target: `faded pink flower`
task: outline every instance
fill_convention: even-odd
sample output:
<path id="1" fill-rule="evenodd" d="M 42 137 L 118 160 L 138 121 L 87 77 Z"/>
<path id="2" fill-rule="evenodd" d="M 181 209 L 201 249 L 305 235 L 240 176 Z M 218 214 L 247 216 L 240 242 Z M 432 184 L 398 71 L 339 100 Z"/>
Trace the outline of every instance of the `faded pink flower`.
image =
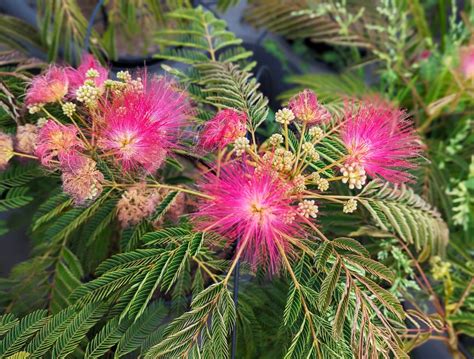
<path id="1" fill-rule="evenodd" d="M 9 160 L 13 157 L 13 141 L 11 136 L 7 134 L 0 132 L 0 170 L 4 170 L 8 165 Z"/>
<path id="2" fill-rule="evenodd" d="M 200 146 L 206 150 L 210 151 L 218 148 L 221 149 L 234 142 L 239 137 L 245 136 L 247 117 L 245 114 L 232 109 L 225 109 L 220 111 L 209 121 L 205 124 L 200 139 Z"/>
<path id="3" fill-rule="evenodd" d="M 26 99 L 25 101 L 28 106 L 56 102 L 64 98 L 68 91 L 68 79 L 64 69 L 56 66 L 51 66 L 44 74 L 34 77 L 26 93 Z"/>
<path id="4" fill-rule="evenodd" d="M 381 177 L 390 182 L 401 183 L 411 180 L 411 176 L 406 170 L 416 168 L 413 160 L 419 157 L 422 149 L 421 142 L 405 112 L 379 101 L 365 101 L 358 106 L 348 105 L 345 112 L 346 121 L 341 130 L 341 138 L 347 149 L 348 155 L 342 172 L 351 186 L 359 188 L 365 183 L 365 173 L 373 177 Z"/>
<path id="5" fill-rule="evenodd" d="M 310 124 L 326 123 L 331 120 L 331 116 L 328 110 L 322 105 L 318 103 L 317 97 L 315 93 L 309 89 L 305 89 L 305 90 L 295 95 L 289 102 L 289 106 L 296 118 L 305 123 Z"/>
<path id="6" fill-rule="evenodd" d="M 99 120 L 102 124 L 99 134 L 99 146 L 104 150 L 110 152 L 126 172 L 140 167 L 150 172 L 154 172 L 161 166 L 169 152 L 177 148 L 179 139 L 191 110 L 190 102 L 185 94 L 175 88 L 172 82 L 163 79 L 154 79 L 144 84 L 144 90 L 130 89 L 121 94 L 114 96 L 112 100 L 102 107 L 103 118 Z"/>
<path id="7" fill-rule="evenodd" d="M 152 215 L 161 199 L 161 196 L 159 192 L 156 188 L 147 188 L 145 183 L 141 183 L 128 189 L 123 193 L 121 198 L 117 204 L 117 213 L 119 221 L 124 228 L 129 226 L 138 224 L 142 220 Z"/>
<path id="8" fill-rule="evenodd" d="M 108 69 L 101 66 L 99 62 L 90 54 L 84 54 L 81 60 L 81 63 L 77 69 L 71 68 L 66 69 L 66 73 L 69 80 L 70 90 L 69 89 L 70 94 L 75 95 L 77 89 L 84 84 L 85 80 L 88 79 L 87 74 L 90 69 L 97 71 L 98 76 L 90 78 L 95 84 L 98 88 L 102 88 L 103 84 L 108 77 Z"/>
<path id="9" fill-rule="evenodd" d="M 59 124 L 52 120 L 48 120 L 41 128 L 39 131 L 35 153 L 39 158 L 40 162 L 47 167 L 52 167 L 52 161 L 59 161 L 62 167 L 75 167 L 71 165 L 78 160 L 79 152 L 77 152 L 84 148 L 84 144 L 78 139 L 78 129 L 72 125 L 65 125 Z"/>
<path id="10" fill-rule="evenodd" d="M 474 79 L 474 45 L 469 45 L 471 46 L 461 47 L 460 52 L 460 68 L 462 73 L 466 79 Z"/>
<path id="11" fill-rule="evenodd" d="M 269 272 L 274 273 L 278 271 L 281 263 L 280 251 L 278 250 L 277 243 L 285 250 L 290 250 L 286 239 L 300 234 L 299 228 L 303 220 L 301 216 L 297 216 L 288 193 L 288 185 L 283 182 L 269 171 L 258 171 L 246 165 L 232 163 L 223 167 L 219 177 L 213 174 L 206 174 L 204 183 L 200 185 L 201 191 L 213 198 L 208 200 L 202 200 L 194 216 L 197 226 L 201 230 L 208 230 L 218 233 L 227 238 L 232 242 L 238 241 L 238 251 L 241 246 L 245 246 L 243 253 L 244 258 L 251 263 L 254 267 L 258 264 L 265 266 Z"/>
<path id="12" fill-rule="evenodd" d="M 96 167 L 96 162 L 88 157 L 83 156 L 81 157 L 76 157 L 75 166 L 69 168 L 62 173 L 63 191 L 68 194 L 73 198 L 75 205 L 83 205 L 90 201 L 91 201 L 98 197 L 102 192 L 103 188 L 102 184 L 104 180 L 104 176 Z"/>
<path id="13" fill-rule="evenodd" d="M 20 152 L 28 154 L 33 154 L 36 148 L 38 136 L 38 127 L 34 125 L 30 124 L 24 124 L 26 125 L 21 125 L 17 127 L 16 139 L 15 144 L 16 149 Z"/>

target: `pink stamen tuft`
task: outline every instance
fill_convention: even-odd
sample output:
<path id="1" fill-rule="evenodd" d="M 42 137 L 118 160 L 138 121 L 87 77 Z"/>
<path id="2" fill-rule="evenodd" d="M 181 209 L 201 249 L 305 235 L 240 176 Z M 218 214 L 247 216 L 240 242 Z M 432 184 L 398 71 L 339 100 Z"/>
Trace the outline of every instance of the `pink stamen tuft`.
<path id="1" fill-rule="evenodd" d="M 328 122 L 331 120 L 331 116 L 327 109 L 322 105 L 318 101 L 315 93 L 310 90 L 306 89 L 299 93 L 292 98 L 289 102 L 289 106 L 292 111 L 297 119 L 308 124 L 323 124 Z"/>
<path id="2" fill-rule="evenodd" d="M 26 105 L 31 106 L 41 104 L 57 102 L 64 98 L 68 91 L 68 86 L 69 82 L 64 69 L 56 66 L 51 66 L 44 74 L 34 77 L 26 93 L 26 97 L 25 101 Z"/>
<path id="3" fill-rule="evenodd" d="M 99 119 L 100 124 L 98 145 L 105 151 L 110 153 L 122 167 L 126 171 L 142 168 L 151 173 L 158 169 L 172 150 L 179 147 L 178 143 L 191 111 L 191 105 L 186 94 L 175 87 L 173 83 L 164 78 L 159 79 L 153 79 L 144 84 L 144 89 L 132 88 L 114 96 L 111 101 L 103 105 L 101 109 L 103 118 Z"/>
<path id="4" fill-rule="evenodd" d="M 206 150 L 211 151 L 217 149 L 221 149 L 234 142 L 239 137 L 245 136 L 246 128 L 247 116 L 243 113 L 238 112 L 232 109 L 225 109 L 220 111 L 209 121 L 205 125 L 201 134 L 200 141 L 200 147 Z"/>
<path id="5" fill-rule="evenodd" d="M 420 156 L 422 149 L 421 142 L 405 112 L 395 108 L 381 100 L 364 101 L 358 106 L 352 104 L 347 106 L 345 113 L 346 121 L 341 130 L 341 138 L 347 149 L 348 155 L 343 173 L 347 172 L 351 180 L 365 182 L 365 172 L 372 177 L 381 177 L 390 182 L 399 183 L 410 181 L 412 176 L 406 170 L 417 168 L 413 160 Z M 360 175 L 360 179 L 353 177 Z M 355 186 L 360 187 L 361 182 Z"/>
<path id="6" fill-rule="evenodd" d="M 238 241 L 238 247 L 245 245 L 243 256 L 253 266 L 262 265 L 271 273 L 278 272 L 281 265 L 281 255 L 277 243 L 288 252 L 290 248 L 287 238 L 297 236 L 300 232 L 300 228 L 303 218 L 297 214 L 292 205 L 292 200 L 289 195 L 289 186 L 283 182 L 269 171 L 263 170 L 255 171 L 255 169 L 246 165 L 233 163 L 224 166 L 219 177 L 213 174 L 206 174 L 204 183 L 200 186 L 202 191 L 214 199 L 208 200 L 202 200 L 199 205 L 199 209 L 194 216 L 199 229 L 213 231 L 227 238 L 232 242 Z"/>

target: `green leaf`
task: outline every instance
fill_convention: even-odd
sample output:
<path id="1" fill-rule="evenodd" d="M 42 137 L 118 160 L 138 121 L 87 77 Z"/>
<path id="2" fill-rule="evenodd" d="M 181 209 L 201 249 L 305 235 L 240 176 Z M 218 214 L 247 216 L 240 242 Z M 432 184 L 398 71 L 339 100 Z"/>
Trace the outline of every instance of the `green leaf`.
<path id="1" fill-rule="evenodd" d="M 120 357 L 132 352 L 139 348 L 143 344 L 144 340 L 155 332 L 162 324 L 162 322 L 166 315 L 166 309 L 162 302 L 155 302 L 150 305 L 139 319 L 129 326 L 125 333 L 120 340 L 117 346 L 116 353 L 116 357 Z"/>
<path id="2" fill-rule="evenodd" d="M 41 329 L 31 342 L 26 346 L 26 351 L 30 353 L 32 357 L 43 357 L 52 347 L 57 340 L 63 333 L 67 327 L 72 321 L 76 312 L 73 307 L 69 307 L 55 315 Z"/>
<path id="3" fill-rule="evenodd" d="M 319 294 L 318 306 L 320 311 L 324 312 L 328 307 L 334 294 L 335 289 L 338 281 L 342 266 L 340 261 L 336 260 L 327 276 L 325 278 L 321 285 L 321 288 Z"/>
<path id="4" fill-rule="evenodd" d="M 22 348 L 26 343 L 44 324 L 47 319 L 47 312 L 44 310 L 38 310 L 29 314 L 20 320 L 17 325 L 10 329 L 0 343 L 0 357 L 7 357 L 14 354 Z"/>
<path id="5" fill-rule="evenodd" d="M 84 358 L 90 359 L 95 358 L 101 358 L 120 340 L 130 324 L 126 322 L 119 323 L 119 319 L 115 317 L 104 325 L 100 332 L 95 335 L 95 336 L 88 344 L 85 351 Z"/>
<path id="6" fill-rule="evenodd" d="M 100 320 L 107 310 L 106 306 L 102 304 L 98 305 L 93 303 L 82 308 L 68 325 L 57 341 L 52 351 L 52 357 L 55 358 L 65 357 L 73 352 L 92 327 Z"/>

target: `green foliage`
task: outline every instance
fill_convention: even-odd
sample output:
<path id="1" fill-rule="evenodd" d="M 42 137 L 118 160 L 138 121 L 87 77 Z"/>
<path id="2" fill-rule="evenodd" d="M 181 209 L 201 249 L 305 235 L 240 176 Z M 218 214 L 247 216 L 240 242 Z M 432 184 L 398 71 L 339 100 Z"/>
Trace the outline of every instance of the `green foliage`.
<path id="1" fill-rule="evenodd" d="M 177 61 L 192 66 L 185 72 L 163 66 L 165 70 L 178 77 L 180 81 L 189 86 L 190 93 L 198 99 L 200 104 L 209 104 L 218 109 L 223 108 L 238 108 L 247 114 L 251 133 L 268 117 L 268 100 L 258 91 L 259 85 L 249 71 L 255 66 L 255 62 L 247 63 L 252 53 L 239 46 L 243 41 L 236 38 L 234 34 L 226 30 L 226 23 L 216 18 L 213 14 L 199 7 L 195 9 L 184 9 L 171 12 L 167 16 L 178 22 L 178 29 L 169 29 L 159 32 L 155 41 L 161 45 L 166 46 L 165 50 L 155 56 L 162 59 Z"/>
<path id="2" fill-rule="evenodd" d="M 88 303 L 98 302 L 117 294 L 126 291 L 128 301 L 121 314 L 121 318 L 129 317 L 137 320 L 146 310 L 148 304 L 158 288 L 164 293 L 168 292 L 182 274 L 187 263 L 190 259 L 198 255 L 204 237 L 202 233 L 195 233 L 178 229 L 181 233 L 179 237 L 168 235 L 174 232 L 168 229 L 149 233 L 142 238 L 150 248 L 151 244 L 156 248 L 140 249 L 116 255 L 107 260 L 98 267 L 97 272 L 100 276 L 96 279 L 84 284 L 75 291 L 71 298 L 75 301 L 83 304 Z"/>
<path id="3" fill-rule="evenodd" d="M 251 52 L 245 51 L 240 45 L 243 41 L 235 37 L 233 33 L 226 30 L 226 25 L 225 21 L 217 19 L 211 12 L 202 10 L 202 6 L 194 9 L 179 9 L 167 14 L 166 17 L 177 22 L 179 28 L 173 29 L 165 29 L 158 31 L 155 38 L 155 42 L 160 45 L 165 47 L 165 50 L 154 56 L 162 59 L 171 60 L 193 65 L 209 61 L 230 62 L 237 62 L 246 59 L 251 56 Z"/>
<path id="4" fill-rule="evenodd" d="M 116 355 L 119 357 L 123 356 L 136 350 L 143 347 L 147 342 L 147 340 L 156 340 L 156 333 L 159 340 L 163 322 L 166 315 L 166 309 L 162 302 L 152 302 L 146 309 L 142 316 L 130 325 L 118 343 L 116 351 Z"/>
<path id="5" fill-rule="evenodd" d="M 38 1 L 38 13 L 40 20 L 40 35 L 43 42 L 48 47 L 48 61 L 55 61 L 58 57 L 61 50 L 65 59 L 69 62 L 77 62 L 84 48 L 86 35 L 86 31 L 88 23 L 79 6 L 75 0 L 55 0 L 51 1 Z M 91 49 L 95 56 L 99 58 L 101 57 L 100 47 L 91 47 Z M 97 39 L 97 35 L 94 30 L 91 36 Z"/>
<path id="6" fill-rule="evenodd" d="M 259 83 L 253 78 L 251 73 L 240 70 L 237 66 L 230 63 L 211 62 L 208 63 L 196 65 L 202 76 L 201 81 L 205 86 L 202 92 L 205 96 L 205 102 L 217 107 L 238 108 L 245 112 L 249 120 L 250 129 L 256 129 L 268 117 L 268 100 L 258 91 Z"/>
<path id="7" fill-rule="evenodd" d="M 395 186 L 379 181 L 373 181 L 364 188 L 359 198 L 359 202 L 367 209 L 378 226 L 385 231 L 389 231 L 403 240 L 408 244 L 413 244 L 417 250 L 421 250 L 425 253 L 422 257 L 426 258 L 430 252 L 439 254 L 444 252 L 447 244 L 449 234 L 447 226 L 437 211 L 411 189 L 405 185 Z"/>
<path id="8" fill-rule="evenodd" d="M 17 325 L 10 329 L 5 335 L 0 344 L 0 355 L 3 357 L 7 357 L 16 353 L 42 326 L 45 320 L 47 314 L 44 310 L 30 313 L 19 321 Z"/>
<path id="9" fill-rule="evenodd" d="M 26 53 L 32 49 L 43 49 L 42 42 L 36 29 L 29 24 L 17 18 L 3 14 L 0 17 L 0 43 L 9 47 L 10 48 L 22 51 Z"/>
<path id="10" fill-rule="evenodd" d="M 34 198 L 29 194 L 30 190 L 27 186 L 29 182 L 42 175 L 42 174 L 38 166 L 30 164 L 25 166 L 17 165 L 12 166 L 0 174 L 0 212 L 2 212 L 22 207 L 30 203 Z"/>
<path id="11" fill-rule="evenodd" d="M 231 294 L 226 287 L 221 282 L 210 286 L 196 296 L 193 300 L 190 311 L 185 313 L 170 324 L 164 332 L 165 339 L 150 349 L 144 358 L 167 357 L 176 357 L 199 356 L 201 351 L 203 356 L 216 355 L 220 357 L 228 357 L 229 353 L 228 336 L 235 322 L 236 318 L 235 308 Z"/>

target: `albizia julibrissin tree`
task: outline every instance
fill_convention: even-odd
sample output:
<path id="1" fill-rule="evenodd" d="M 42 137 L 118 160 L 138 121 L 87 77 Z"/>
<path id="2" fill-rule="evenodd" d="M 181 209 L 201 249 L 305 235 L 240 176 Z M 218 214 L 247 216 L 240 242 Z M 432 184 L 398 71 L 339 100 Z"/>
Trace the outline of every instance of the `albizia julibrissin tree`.
<path id="1" fill-rule="evenodd" d="M 296 95 L 274 115 L 277 130 L 272 134 L 265 130 L 272 121 L 266 101 L 250 71 L 254 65 L 237 40 L 214 15 L 199 8 L 172 12 L 181 29 L 160 34 L 158 43 L 194 47 L 184 50 L 165 49 L 159 56 L 188 64 L 186 71 L 163 66 L 171 75 L 159 77 L 144 73 L 119 72 L 115 80 L 109 77 L 108 70 L 87 54 L 77 69 L 53 65 L 32 79 L 25 91 L 25 116 L 18 120 L 15 130 L 0 133 L 3 207 L 18 207 L 28 202 L 26 184 L 35 179 L 31 192 L 44 200 L 44 183 L 52 188 L 33 217 L 31 230 L 36 246 L 33 258 L 17 267 L 4 288 L 5 315 L 0 319 L 0 356 L 14 355 L 100 357 L 112 352 L 118 357 L 134 352 L 150 357 L 230 357 L 231 332 L 237 333 L 237 355 L 259 357 L 266 351 L 288 358 L 317 357 L 402 357 L 427 334 L 443 330 L 442 325 L 418 310 L 404 310 L 400 302 L 411 274 L 394 270 L 373 256 L 369 248 L 381 237 L 391 237 L 409 256 L 442 254 L 447 239 L 446 226 L 436 211 L 405 184 L 416 183 L 416 170 L 423 165 L 423 145 L 412 126 L 409 115 L 386 100 L 368 97 L 362 101 L 348 98 L 343 112 L 331 113 L 309 89 Z M 431 328 L 417 329 L 419 317 Z"/>

